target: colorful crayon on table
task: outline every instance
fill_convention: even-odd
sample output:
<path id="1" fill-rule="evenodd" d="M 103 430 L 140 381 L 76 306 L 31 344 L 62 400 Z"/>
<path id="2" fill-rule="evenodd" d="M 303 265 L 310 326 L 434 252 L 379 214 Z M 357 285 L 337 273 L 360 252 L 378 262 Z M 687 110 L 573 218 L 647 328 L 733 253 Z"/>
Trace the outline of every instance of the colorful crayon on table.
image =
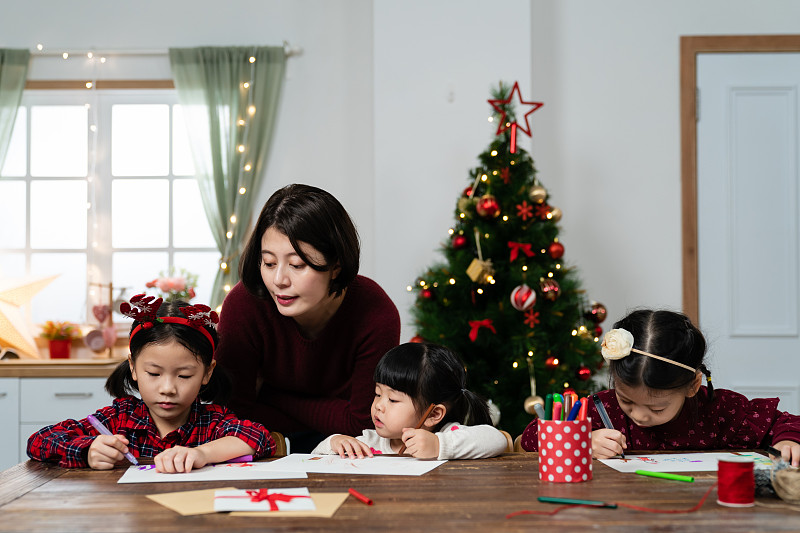
<path id="1" fill-rule="evenodd" d="M 617 508 L 617 504 L 600 501 L 568 498 L 552 497 L 541 496 L 537 498 L 539 502 L 573 505 L 582 505 L 606 508 Z"/>
<path id="2" fill-rule="evenodd" d="M 350 494 L 363 503 L 370 506 L 374 504 L 373 500 L 365 496 L 354 489 L 352 488 L 351 488 L 348 490 L 349 494 Z"/>
<path id="3" fill-rule="evenodd" d="M 670 473 L 662 472 L 658 472 L 643 470 L 636 470 L 635 473 L 641 475 L 665 479 L 681 481 L 686 482 L 694 482 L 694 478 L 692 476 L 688 476 Z"/>

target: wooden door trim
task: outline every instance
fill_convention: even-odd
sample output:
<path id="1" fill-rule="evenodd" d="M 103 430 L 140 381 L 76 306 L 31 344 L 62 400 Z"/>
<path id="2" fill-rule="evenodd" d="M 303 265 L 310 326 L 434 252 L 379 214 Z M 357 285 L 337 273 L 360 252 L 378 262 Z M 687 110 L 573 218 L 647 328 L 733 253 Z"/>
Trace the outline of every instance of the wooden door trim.
<path id="1" fill-rule="evenodd" d="M 699 324 L 699 297 L 697 211 L 697 180 L 696 71 L 697 55 L 703 53 L 796 52 L 800 52 L 800 35 L 722 35 L 720 36 L 681 36 L 680 41 L 680 118 L 681 140 L 681 199 L 682 221 L 682 302 L 683 312 L 687 314 L 695 324 Z"/>

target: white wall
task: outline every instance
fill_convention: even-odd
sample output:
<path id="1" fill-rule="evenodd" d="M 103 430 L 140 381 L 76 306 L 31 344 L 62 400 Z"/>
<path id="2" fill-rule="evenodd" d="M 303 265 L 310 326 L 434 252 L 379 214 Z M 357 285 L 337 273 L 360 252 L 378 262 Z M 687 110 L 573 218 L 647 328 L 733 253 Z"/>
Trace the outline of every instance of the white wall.
<path id="1" fill-rule="evenodd" d="M 679 96 L 679 37 L 685 35 L 800 33 L 800 3 L 790 0 L 610 0 L 600 2 L 585 0 L 533 0 L 533 95 L 547 103 L 537 125 L 533 154 L 542 179 L 563 211 L 561 238 L 569 261 L 578 266 L 590 297 L 606 304 L 609 314 L 606 330 L 631 307 L 650 306 L 680 309 L 682 303 Z"/>
<path id="2" fill-rule="evenodd" d="M 411 300 L 404 288 L 426 267 L 440 258 L 438 247 L 451 223 L 455 202 L 478 155 L 489 144 L 494 130 L 487 125 L 489 88 L 500 80 L 519 81 L 524 98 L 546 102 L 532 117 L 533 141 L 523 136 L 522 145 L 532 150 L 539 176 L 564 214 L 561 224 L 566 261 L 578 267 L 589 297 L 608 306 L 607 327 L 630 307 L 643 305 L 681 308 L 679 80 L 679 39 L 680 35 L 800 33 L 800 3 L 793 0 L 490 0 L 228 0 L 184 0 L 131 2 L 30 0 L 3 3 L 0 12 L 0 47 L 34 47 L 37 42 L 60 49 L 163 49 L 173 46 L 279 44 L 285 40 L 304 49 L 303 55 L 290 59 L 275 143 L 259 204 L 278 186 L 297 180 L 322 186 L 339 197 L 357 221 L 364 243 L 363 272 L 381 283 L 399 306 L 405 323 L 403 341 L 413 335 L 408 312 Z"/>

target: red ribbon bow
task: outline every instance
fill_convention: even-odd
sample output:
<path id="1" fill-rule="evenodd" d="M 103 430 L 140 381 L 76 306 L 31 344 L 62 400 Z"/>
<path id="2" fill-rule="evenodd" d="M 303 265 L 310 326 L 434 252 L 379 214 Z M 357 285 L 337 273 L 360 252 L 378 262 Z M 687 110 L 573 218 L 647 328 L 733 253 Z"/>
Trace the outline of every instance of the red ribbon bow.
<path id="1" fill-rule="evenodd" d="M 269 494 L 267 489 L 259 489 L 255 490 L 245 490 L 246 494 L 250 497 L 252 502 L 268 501 L 271 511 L 279 511 L 277 503 L 280 502 L 289 502 L 296 498 L 308 498 L 311 496 L 299 495 L 291 495 L 280 493 L 275 493 Z M 239 498 L 246 497 L 248 496 L 219 496 L 225 498 Z"/>
<path id="2" fill-rule="evenodd" d="M 469 335 L 470 341 L 475 342 L 477 338 L 478 331 L 481 327 L 485 327 L 489 329 L 496 334 L 496 330 L 492 323 L 492 319 L 486 319 L 478 321 L 468 321 L 471 328 Z"/>
<path id="3" fill-rule="evenodd" d="M 532 245 L 528 243 L 521 243 L 509 241 L 508 246 L 510 249 L 510 262 L 512 262 L 517 258 L 520 251 L 522 251 L 527 257 L 531 257 L 535 254 L 531 249 Z"/>

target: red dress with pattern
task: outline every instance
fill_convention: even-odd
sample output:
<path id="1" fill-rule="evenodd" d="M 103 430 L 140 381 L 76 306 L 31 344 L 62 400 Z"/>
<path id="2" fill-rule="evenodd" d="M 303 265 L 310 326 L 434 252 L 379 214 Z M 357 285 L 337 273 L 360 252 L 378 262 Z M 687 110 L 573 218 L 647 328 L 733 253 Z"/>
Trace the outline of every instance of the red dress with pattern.
<path id="1" fill-rule="evenodd" d="M 800 417 L 777 410 L 779 398 L 763 398 L 750 400 L 741 394 L 726 389 L 714 389 L 714 398 L 710 401 L 707 388 L 702 386 L 696 396 L 687 399 L 679 415 L 670 422 L 655 427 L 639 427 L 626 416 L 619 405 L 614 389 L 598 392 L 614 428 L 626 435 L 627 451 L 650 450 L 695 450 L 756 449 L 784 440 L 800 442 Z M 535 420 L 527 426 L 522 436 L 521 445 L 526 451 L 537 451 L 537 425 Z M 591 418 L 593 431 L 604 427 L 591 400 L 587 416 Z"/>

